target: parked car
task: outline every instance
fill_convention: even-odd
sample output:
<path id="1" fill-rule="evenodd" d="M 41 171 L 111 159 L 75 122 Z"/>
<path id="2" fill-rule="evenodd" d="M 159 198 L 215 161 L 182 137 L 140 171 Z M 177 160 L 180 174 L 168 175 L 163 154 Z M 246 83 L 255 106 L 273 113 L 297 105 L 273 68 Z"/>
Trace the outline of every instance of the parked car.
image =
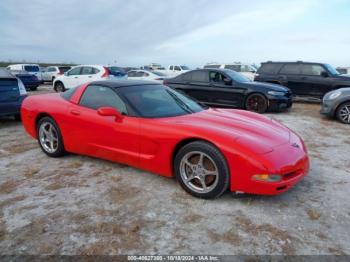
<path id="1" fill-rule="evenodd" d="M 20 79 L 24 85 L 27 90 L 35 91 L 37 88 L 41 83 L 38 78 L 34 75 L 22 70 L 11 70 L 10 73 Z"/>
<path id="2" fill-rule="evenodd" d="M 161 64 L 155 63 L 151 63 L 151 64 L 140 67 L 140 69 L 145 70 L 165 70 L 165 69 Z"/>
<path id="3" fill-rule="evenodd" d="M 9 70 L 20 70 L 25 71 L 36 76 L 39 80 L 40 81 L 42 81 L 42 75 L 41 70 L 38 64 L 12 64 L 14 65 L 10 65 L 6 68 Z"/>
<path id="4" fill-rule="evenodd" d="M 21 80 L 13 75 L 7 70 L 3 69 L 0 69 L 0 116 L 15 116 L 16 120 L 20 120 L 20 110 L 22 103 L 24 99 L 27 95 L 26 90 Z"/>
<path id="5" fill-rule="evenodd" d="M 184 65 L 169 65 L 167 69 L 163 70 L 158 70 L 166 75 L 171 76 L 176 76 L 189 71 L 191 70 L 190 68 Z"/>
<path id="6" fill-rule="evenodd" d="M 261 67 L 258 70 L 255 81 L 279 84 L 287 87 L 292 91 L 293 95 L 312 97 L 320 99 L 327 93 L 332 90 L 344 87 L 350 86 L 350 76 L 341 75 L 341 74 L 329 64 L 306 62 L 299 61 L 297 62 L 270 62 L 262 63 Z"/>
<path id="7" fill-rule="evenodd" d="M 62 75 L 73 67 L 69 66 L 48 66 L 42 73 L 42 77 L 43 81 L 51 82 L 57 77 Z"/>
<path id="8" fill-rule="evenodd" d="M 336 70 L 341 74 L 346 74 L 350 75 L 350 67 L 337 67 Z"/>
<path id="9" fill-rule="evenodd" d="M 229 69 L 201 69 L 195 70 L 164 81 L 164 84 L 170 87 L 186 94 L 207 105 L 218 107 L 231 107 L 244 109 L 261 113 L 268 111 L 277 111 L 286 109 L 292 106 L 291 93 L 289 89 L 279 85 L 274 84 L 260 83 L 251 81 L 241 74 Z"/>
<path id="10" fill-rule="evenodd" d="M 123 73 L 117 72 L 111 70 L 107 67 L 100 65 L 80 65 L 76 66 L 64 73 L 65 74 L 54 79 L 53 83 L 53 87 L 56 92 L 62 92 L 66 90 L 88 82 L 99 80 L 122 79 L 126 79 L 127 75 Z"/>
<path id="11" fill-rule="evenodd" d="M 21 112 L 24 126 L 27 132 L 38 141 L 43 152 L 52 158 L 62 156 L 67 152 L 92 156 L 133 166 L 167 177 L 176 177 L 183 189 L 194 196 L 202 198 L 216 198 L 227 190 L 258 194 L 277 195 L 289 189 L 307 175 L 309 168 L 309 161 L 306 148 L 301 138 L 287 127 L 269 118 L 250 112 L 239 110 L 206 108 L 185 96 L 163 85 L 146 81 L 129 81 L 98 81 L 83 85 L 60 94 L 51 94 L 31 96 L 24 101 Z"/>
<path id="12" fill-rule="evenodd" d="M 251 80 L 254 81 L 255 75 L 256 77 L 257 68 L 252 65 L 239 63 L 220 64 L 216 63 L 209 63 L 202 68 L 217 68 L 234 70 L 234 71 L 242 74 Z"/>
<path id="13" fill-rule="evenodd" d="M 145 80 L 154 81 L 158 82 L 163 83 L 164 80 L 168 78 L 165 74 L 158 71 L 137 70 L 132 70 L 127 73 L 128 75 L 128 79 L 135 80 Z"/>
<path id="14" fill-rule="evenodd" d="M 343 88 L 331 91 L 324 96 L 322 106 L 320 113 L 327 116 L 336 118 L 341 122 L 345 124 L 350 124 L 350 87 L 346 88 Z"/>

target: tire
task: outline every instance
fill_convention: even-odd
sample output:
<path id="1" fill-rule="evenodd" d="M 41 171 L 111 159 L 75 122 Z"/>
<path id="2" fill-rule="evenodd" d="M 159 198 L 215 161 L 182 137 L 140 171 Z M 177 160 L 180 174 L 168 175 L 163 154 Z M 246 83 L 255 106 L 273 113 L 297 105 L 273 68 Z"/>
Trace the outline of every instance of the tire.
<path id="1" fill-rule="evenodd" d="M 55 121 L 52 118 L 48 117 L 44 117 L 39 120 L 37 127 L 37 132 L 38 142 L 41 148 L 44 153 L 51 157 L 60 157 L 65 155 L 66 151 L 64 147 L 63 139 L 59 128 Z"/>
<path id="2" fill-rule="evenodd" d="M 185 191 L 194 196 L 199 198 L 208 199 L 216 198 L 223 194 L 228 189 L 230 175 L 229 174 L 229 169 L 225 159 L 221 152 L 216 147 L 209 143 L 201 141 L 196 141 L 183 146 L 176 155 L 174 161 L 174 173 L 181 186 Z M 204 182 L 205 188 L 203 185 Z"/>
<path id="3" fill-rule="evenodd" d="M 336 111 L 336 118 L 342 123 L 346 124 L 350 124 L 350 102 L 345 102 L 338 107 Z"/>
<path id="4" fill-rule="evenodd" d="M 38 87 L 31 87 L 30 90 L 32 91 L 36 91 Z"/>
<path id="5" fill-rule="evenodd" d="M 59 82 L 55 83 L 55 84 L 54 88 L 56 92 L 64 92 L 66 90 L 62 82 Z"/>
<path id="6" fill-rule="evenodd" d="M 268 107 L 268 101 L 264 95 L 259 93 L 253 93 L 248 96 L 246 100 L 245 107 L 248 111 L 252 111 L 258 113 L 265 113 Z"/>

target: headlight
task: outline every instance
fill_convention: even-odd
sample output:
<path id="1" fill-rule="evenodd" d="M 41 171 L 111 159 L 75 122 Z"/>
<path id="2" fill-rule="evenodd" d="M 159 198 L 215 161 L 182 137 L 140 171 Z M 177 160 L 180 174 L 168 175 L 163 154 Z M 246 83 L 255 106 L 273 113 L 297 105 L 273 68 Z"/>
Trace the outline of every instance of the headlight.
<path id="1" fill-rule="evenodd" d="M 268 94 L 275 96 L 284 96 L 285 94 L 285 92 L 275 91 L 268 91 Z"/>
<path id="2" fill-rule="evenodd" d="M 336 91 L 334 92 L 329 95 L 329 99 L 331 99 L 331 100 L 336 98 L 340 96 L 341 95 L 341 91 Z"/>
<path id="3" fill-rule="evenodd" d="M 282 178 L 282 176 L 281 175 L 273 174 L 257 174 L 258 175 L 254 175 L 252 178 L 257 181 L 272 182 L 277 182 L 281 180 Z"/>
<path id="4" fill-rule="evenodd" d="M 18 80 L 18 84 L 19 90 L 21 96 L 24 95 L 28 94 L 27 93 L 25 87 L 23 83 L 20 79 L 16 79 Z"/>

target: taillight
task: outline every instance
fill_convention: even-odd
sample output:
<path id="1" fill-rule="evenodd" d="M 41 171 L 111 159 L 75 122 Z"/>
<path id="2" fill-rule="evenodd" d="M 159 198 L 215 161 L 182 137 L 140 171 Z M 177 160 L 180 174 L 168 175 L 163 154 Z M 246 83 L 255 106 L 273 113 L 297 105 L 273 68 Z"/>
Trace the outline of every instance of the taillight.
<path id="1" fill-rule="evenodd" d="M 168 80 L 166 79 L 164 79 L 163 82 L 164 85 L 167 85 L 168 84 Z"/>
<path id="2" fill-rule="evenodd" d="M 63 71 L 60 71 L 56 74 L 61 75 L 65 74 L 64 73 Z"/>
<path id="3" fill-rule="evenodd" d="M 155 80 L 159 80 L 159 81 L 164 79 L 162 78 L 155 78 Z"/>
<path id="4" fill-rule="evenodd" d="M 104 78 L 105 78 L 109 77 L 110 73 L 109 74 L 109 69 L 105 67 L 102 68 L 105 70 L 105 71 L 101 77 Z"/>

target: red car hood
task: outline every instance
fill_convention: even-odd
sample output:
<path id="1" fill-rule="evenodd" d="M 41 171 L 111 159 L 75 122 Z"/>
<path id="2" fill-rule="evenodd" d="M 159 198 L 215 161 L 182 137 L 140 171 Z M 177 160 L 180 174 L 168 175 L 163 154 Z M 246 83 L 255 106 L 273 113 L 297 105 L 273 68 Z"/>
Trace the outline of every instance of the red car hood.
<path id="1" fill-rule="evenodd" d="M 197 113 L 174 118 L 168 118 L 164 121 L 172 122 L 172 124 L 177 125 L 196 127 L 209 131 L 214 132 L 219 135 L 221 134 L 229 137 L 249 148 L 251 150 L 256 153 L 266 153 L 272 151 L 273 148 L 287 143 L 290 141 L 290 130 L 281 124 L 266 117 L 259 114 L 241 110 L 223 109 L 210 109 Z"/>

